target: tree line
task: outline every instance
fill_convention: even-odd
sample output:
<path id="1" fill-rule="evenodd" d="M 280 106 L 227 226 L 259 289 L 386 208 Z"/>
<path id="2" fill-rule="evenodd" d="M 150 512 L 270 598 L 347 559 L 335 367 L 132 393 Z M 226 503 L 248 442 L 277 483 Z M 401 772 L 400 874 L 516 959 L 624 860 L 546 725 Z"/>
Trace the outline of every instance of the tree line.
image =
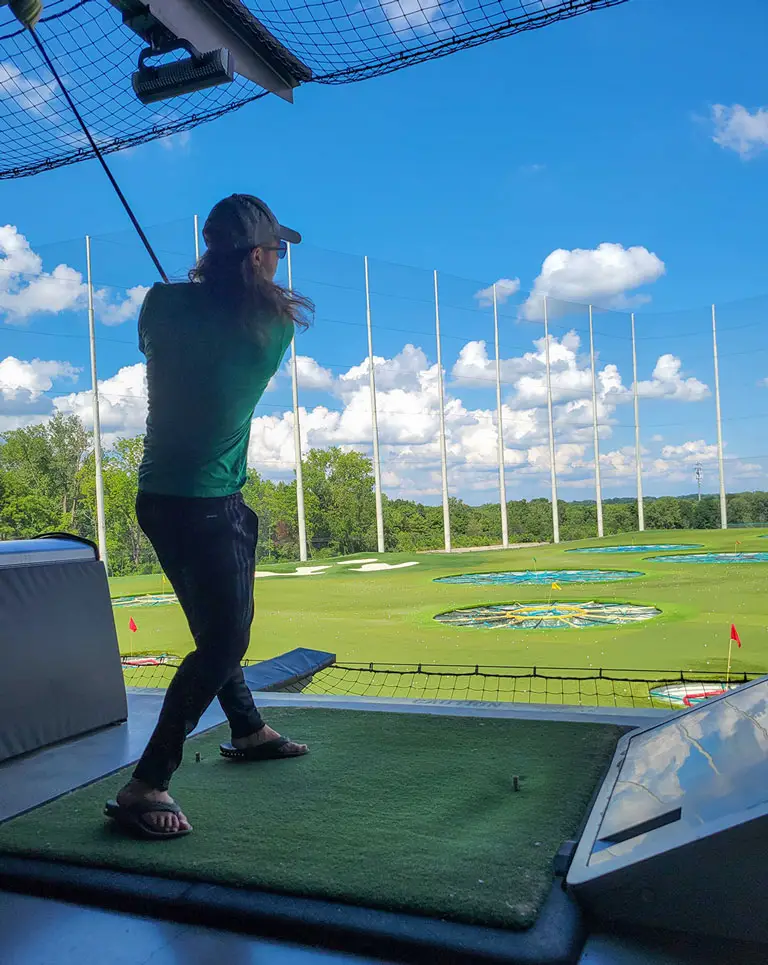
<path id="1" fill-rule="evenodd" d="M 78 417 L 57 414 L 45 423 L 6 432 L 0 443 L 0 539 L 30 538 L 46 532 L 65 531 L 96 540 L 95 470 L 92 437 Z M 313 559 L 375 550 L 376 546 L 374 480 L 371 460 L 357 451 L 311 449 L 303 461 L 304 498 L 308 544 Z M 119 440 L 103 457 L 107 550 L 112 575 L 153 572 L 159 567 L 151 547 L 138 525 L 135 513 L 138 473 L 143 451 L 143 436 Z M 275 482 L 250 469 L 243 496 L 260 518 L 260 560 L 265 561 L 292 561 L 300 557 L 295 482 Z M 386 551 L 413 552 L 443 547 L 443 507 L 383 496 Z M 647 529 L 713 529 L 720 525 L 719 496 L 648 497 L 645 501 L 645 523 Z M 497 501 L 473 507 L 458 498 L 450 498 L 452 541 L 458 547 L 496 545 L 501 542 L 500 510 Z M 512 542 L 539 542 L 552 540 L 552 514 L 547 498 L 508 501 L 509 534 Z M 596 508 L 593 501 L 558 502 L 561 538 L 568 541 L 596 535 Z M 727 496 L 729 525 L 768 525 L 768 492 L 742 492 Z M 604 530 L 607 535 L 637 531 L 637 501 L 624 498 L 604 501 Z"/>

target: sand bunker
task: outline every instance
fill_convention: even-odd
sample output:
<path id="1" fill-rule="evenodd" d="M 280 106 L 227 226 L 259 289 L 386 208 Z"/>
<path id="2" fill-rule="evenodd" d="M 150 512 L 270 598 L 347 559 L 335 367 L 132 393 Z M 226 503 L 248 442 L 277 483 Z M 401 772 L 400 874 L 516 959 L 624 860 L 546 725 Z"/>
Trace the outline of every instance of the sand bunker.
<path id="1" fill-rule="evenodd" d="M 417 560 L 398 564 L 389 564 L 377 562 L 368 563 L 352 570 L 355 572 L 372 572 L 388 570 L 395 570 L 419 565 Z"/>
<path id="2" fill-rule="evenodd" d="M 267 571 L 258 571 L 254 574 L 256 578 L 277 577 L 311 576 L 331 568 L 331 565 L 320 565 L 316 566 L 297 567 L 294 572 L 282 573 Z"/>

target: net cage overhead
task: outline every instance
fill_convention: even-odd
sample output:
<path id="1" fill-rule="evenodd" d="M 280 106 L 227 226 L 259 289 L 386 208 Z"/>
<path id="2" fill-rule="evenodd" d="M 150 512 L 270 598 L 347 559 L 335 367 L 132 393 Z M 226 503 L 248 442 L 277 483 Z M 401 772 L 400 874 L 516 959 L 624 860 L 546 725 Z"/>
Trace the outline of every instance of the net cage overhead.
<path id="1" fill-rule="evenodd" d="M 206 0 L 211 9 L 235 5 L 252 16 L 292 55 L 307 68 L 306 82 L 344 84 L 384 74 L 466 48 L 622 3 L 627 0 L 258 0 L 246 0 L 247 11 L 235 0 Z M 122 23 L 121 13 L 107 0 L 49 0 L 36 30 L 104 154 L 193 128 L 263 97 L 267 91 L 237 73 L 231 82 L 146 106 L 138 102 L 130 81 L 146 42 Z M 0 4 L 0 179 L 19 178 L 92 157 L 92 151 L 44 63 L 29 31 L 20 26 L 7 5 Z"/>

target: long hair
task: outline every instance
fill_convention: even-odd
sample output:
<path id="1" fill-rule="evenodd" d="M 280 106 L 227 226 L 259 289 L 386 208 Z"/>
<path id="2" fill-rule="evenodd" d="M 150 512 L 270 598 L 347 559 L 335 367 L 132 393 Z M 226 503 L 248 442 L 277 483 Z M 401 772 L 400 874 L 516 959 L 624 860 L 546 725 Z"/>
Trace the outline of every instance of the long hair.
<path id="1" fill-rule="evenodd" d="M 220 307 L 229 313 L 235 322 L 254 335 L 261 335 L 269 324 L 276 321 L 286 325 L 293 324 L 303 330 L 308 327 L 314 312 L 314 303 L 308 298 L 263 277 L 256 269 L 251 260 L 249 250 L 227 251 L 208 249 L 188 274 L 189 280 L 204 284 Z"/>

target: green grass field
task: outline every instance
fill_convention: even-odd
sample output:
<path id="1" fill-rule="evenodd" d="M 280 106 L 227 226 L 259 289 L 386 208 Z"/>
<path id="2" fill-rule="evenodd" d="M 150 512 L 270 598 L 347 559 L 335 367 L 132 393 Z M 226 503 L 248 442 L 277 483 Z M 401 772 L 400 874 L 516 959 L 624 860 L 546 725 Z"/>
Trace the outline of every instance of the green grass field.
<path id="1" fill-rule="evenodd" d="M 572 554 L 568 549 L 597 544 L 596 540 L 541 547 L 475 553 L 378 556 L 383 562 L 394 563 L 417 560 L 419 565 L 400 570 L 360 573 L 335 563 L 321 574 L 303 577 L 279 576 L 256 580 L 256 614 L 247 658 L 262 660 L 299 646 L 335 652 L 339 661 L 496 666 L 520 666 L 660 670 L 726 670 L 730 623 L 736 624 L 744 646 L 733 650 L 732 671 L 768 671 L 768 564 L 670 564 L 645 562 L 644 556 L 658 554 Z M 481 604 L 546 601 L 552 592 L 546 586 L 476 586 L 433 583 L 436 577 L 465 573 L 535 568 L 543 569 L 635 569 L 645 574 L 630 580 L 594 585 L 565 584 L 551 596 L 562 601 L 615 601 L 654 605 L 662 615 L 641 624 L 587 629 L 523 630 L 458 628 L 435 622 L 435 615 L 450 609 Z M 123 654 L 154 652 L 185 654 L 193 645 L 179 606 L 121 607 L 115 610 L 120 647 Z M 763 529 L 718 531 L 661 531 L 612 537 L 598 545 L 637 543 L 698 543 L 707 551 L 737 551 L 768 551 Z M 158 575 L 111 579 L 112 597 L 168 591 Z M 271 564 L 260 569 L 289 573 L 296 566 Z M 131 617 L 139 628 L 134 634 L 128 629 Z"/>

